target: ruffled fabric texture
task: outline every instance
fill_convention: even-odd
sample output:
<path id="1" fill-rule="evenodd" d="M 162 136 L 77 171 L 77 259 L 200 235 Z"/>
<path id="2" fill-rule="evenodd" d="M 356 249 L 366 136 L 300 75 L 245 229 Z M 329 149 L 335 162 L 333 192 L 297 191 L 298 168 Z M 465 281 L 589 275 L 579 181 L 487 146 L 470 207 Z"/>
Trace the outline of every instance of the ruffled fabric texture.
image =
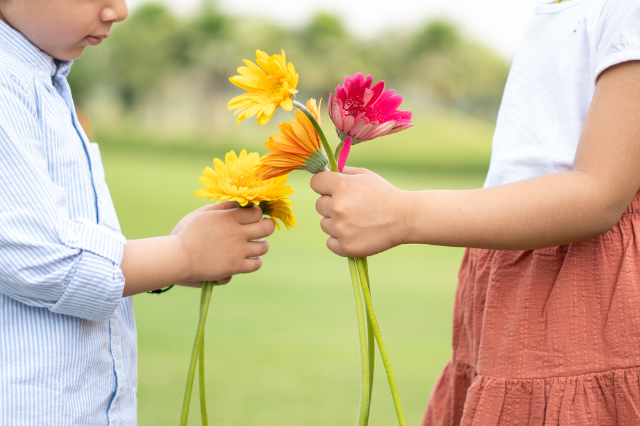
<path id="1" fill-rule="evenodd" d="M 473 369 L 467 366 L 449 364 L 445 370 L 431 397 L 438 400 L 439 410 L 429 410 L 424 425 L 497 426 L 591 426 L 640 425 L 640 368 L 617 370 L 577 376 L 540 379 L 508 379 L 479 376 L 472 377 Z"/>
<path id="2" fill-rule="evenodd" d="M 615 227 L 599 237 L 573 244 L 530 251 L 500 251 L 471 249 L 466 251 L 460 270 L 454 312 L 452 362 L 445 367 L 432 393 L 422 426 L 625 426 L 640 425 L 640 195 L 637 194 Z"/>

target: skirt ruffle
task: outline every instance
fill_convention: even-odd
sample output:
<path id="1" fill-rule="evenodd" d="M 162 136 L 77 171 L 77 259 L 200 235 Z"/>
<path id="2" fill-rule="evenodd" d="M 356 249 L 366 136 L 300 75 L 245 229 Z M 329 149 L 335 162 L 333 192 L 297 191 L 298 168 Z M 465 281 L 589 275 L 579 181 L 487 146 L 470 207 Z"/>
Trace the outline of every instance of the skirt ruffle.
<path id="1" fill-rule="evenodd" d="M 450 363 L 444 370 L 434 388 L 423 425 L 478 426 L 594 426 L 640 425 L 640 368 L 619 369 L 584 375 L 535 379 L 508 379 L 476 375 L 471 367 L 458 363 Z M 456 418 L 456 413 L 462 413 L 460 418 Z M 454 406 L 462 403 L 465 408 Z"/>

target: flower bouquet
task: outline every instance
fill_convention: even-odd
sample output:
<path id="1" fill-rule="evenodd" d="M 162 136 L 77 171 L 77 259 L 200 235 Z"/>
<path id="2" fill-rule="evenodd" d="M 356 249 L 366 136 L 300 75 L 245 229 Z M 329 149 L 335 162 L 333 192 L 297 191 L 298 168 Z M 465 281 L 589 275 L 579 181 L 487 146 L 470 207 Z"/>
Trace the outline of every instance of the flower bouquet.
<path id="1" fill-rule="evenodd" d="M 291 112 L 295 106 L 294 119 L 279 125 L 279 133 L 272 134 L 265 145 L 270 152 L 260 158 L 258 153 L 248 154 L 243 150 L 238 158 L 234 152 L 227 153 L 226 162 L 214 159 L 215 170 L 206 168 L 200 182 L 206 187 L 197 191 L 195 195 L 220 201 L 233 201 L 240 207 L 259 205 L 265 215 L 279 220 L 288 228 L 293 227 L 295 222 L 288 196 L 294 191 L 285 184 L 289 172 L 296 170 L 305 170 L 313 174 L 327 171 L 342 172 L 352 147 L 357 144 L 412 127 L 411 122 L 412 112 L 398 110 L 403 98 L 392 90 L 386 90 L 384 81 L 373 84 L 372 76 L 359 73 L 352 77 L 347 76 L 329 97 L 328 112 L 336 131 L 338 142 L 333 151 L 321 127 L 321 100 L 310 99 L 304 104 L 296 100 L 298 75 L 293 64 L 287 63 L 284 51 L 270 56 L 258 49 L 255 63 L 245 59 L 245 66 L 238 68 L 239 75 L 230 78 L 231 82 L 247 92 L 232 99 L 227 108 L 234 111 L 239 125 L 245 118 L 256 116 L 258 123 L 263 126 L 270 120 L 278 107 Z M 379 348 L 388 380 L 399 424 L 406 425 L 396 383 L 372 302 L 367 259 L 348 258 L 356 311 L 360 344 L 361 376 L 360 402 L 356 426 L 368 425 L 374 372 L 375 343 Z M 203 330 L 213 283 L 204 283 L 202 292 L 199 324 L 187 380 L 181 425 L 186 425 L 196 365 L 199 358 L 202 418 L 206 425 L 206 409 L 204 397 Z"/>

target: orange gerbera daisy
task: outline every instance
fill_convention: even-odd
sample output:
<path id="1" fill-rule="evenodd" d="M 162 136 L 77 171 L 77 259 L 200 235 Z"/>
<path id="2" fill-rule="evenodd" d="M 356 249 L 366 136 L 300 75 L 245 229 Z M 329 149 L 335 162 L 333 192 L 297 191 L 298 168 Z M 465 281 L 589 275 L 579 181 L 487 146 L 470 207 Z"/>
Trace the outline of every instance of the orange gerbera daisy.
<path id="1" fill-rule="evenodd" d="M 236 110 L 234 114 L 237 118 L 238 125 L 245 118 L 257 115 L 258 124 L 263 125 L 269 121 L 279 106 L 288 111 L 292 111 L 293 105 L 292 96 L 298 93 L 297 86 L 299 77 L 292 63 L 287 64 L 284 50 L 281 51 L 281 55 L 268 56 L 264 51 L 256 50 L 256 64 L 248 60 L 243 60 L 246 66 L 237 68 L 240 75 L 232 76 L 229 80 L 237 86 L 249 92 L 235 97 L 228 102 L 228 110 Z"/>
<path id="2" fill-rule="evenodd" d="M 281 124 L 279 128 L 281 134 L 272 134 L 265 146 L 272 152 L 262 157 L 257 173 L 264 179 L 268 179 L 288 174 L 290 171 L 301 169 L 306 170 L 313 174 L 326 170 L 329 161 L 322 147 L 322 143 L 312 122 L 301 110 L 295 110 L 295 119 Z M 312 98 L 307 103 L 307 107 L 320 124 L 319 104 L 316 107 L 316 100 Z"/>

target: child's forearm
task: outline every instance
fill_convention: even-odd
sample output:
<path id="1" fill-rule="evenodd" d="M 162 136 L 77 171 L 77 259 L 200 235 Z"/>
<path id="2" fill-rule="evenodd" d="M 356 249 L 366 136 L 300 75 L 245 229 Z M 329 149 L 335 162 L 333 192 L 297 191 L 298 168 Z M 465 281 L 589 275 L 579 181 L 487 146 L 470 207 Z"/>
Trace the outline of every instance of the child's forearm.
<path id="1" fill-rule="evenodd" d="M 121 266 L 125 281 L 123 297 L 145 292 L 168 286 L 186 280 L 189 276 L 191 259 L 182 241 L 176 235 L 175 236 L 161 237 L 127 241 Z"/>
<path id="2" fill-rule="evenodd" d="M 490 188 L 464 191 L 440 191 L 404 192 L 400 197 L 400 202 L 411 207 L 403 210 L 406 224 L 403 233 L 403 243 L 423 243 L 440 245 L 510 250 L 542 248 L 585 240 L 600 235 L 613 227 L 632 198 L 633 194 L 623 200 L 610 194 L 605 185 L 601 185 L 587 174 L 577 171 L 551 174 L 528 180 Z"/>
<path id="3" fill-rule="evenodd" d="M 602 234 L 614 226 L 640 186 L 640 113 L 637 105 L 640 100 L 640 60 L 610 68 L 600 76 L 578 145 L 572 171 L 549 174 L 520 182 L 472 191 L 427 191 L 414 193 L 397 190 L 379 176 L 364 169 L 345 168 L 344 174 L 320 173 L 311 178 L 311 186 L 320 196 L 315 208 L 322 216 L 321 227 L 330 237 L 327 244 L 331 250 L 342 256 L 359 257 L 368 256 L 404 243 L 419 243 L 499 249 L 533 249 L 581 241 Z"/>

